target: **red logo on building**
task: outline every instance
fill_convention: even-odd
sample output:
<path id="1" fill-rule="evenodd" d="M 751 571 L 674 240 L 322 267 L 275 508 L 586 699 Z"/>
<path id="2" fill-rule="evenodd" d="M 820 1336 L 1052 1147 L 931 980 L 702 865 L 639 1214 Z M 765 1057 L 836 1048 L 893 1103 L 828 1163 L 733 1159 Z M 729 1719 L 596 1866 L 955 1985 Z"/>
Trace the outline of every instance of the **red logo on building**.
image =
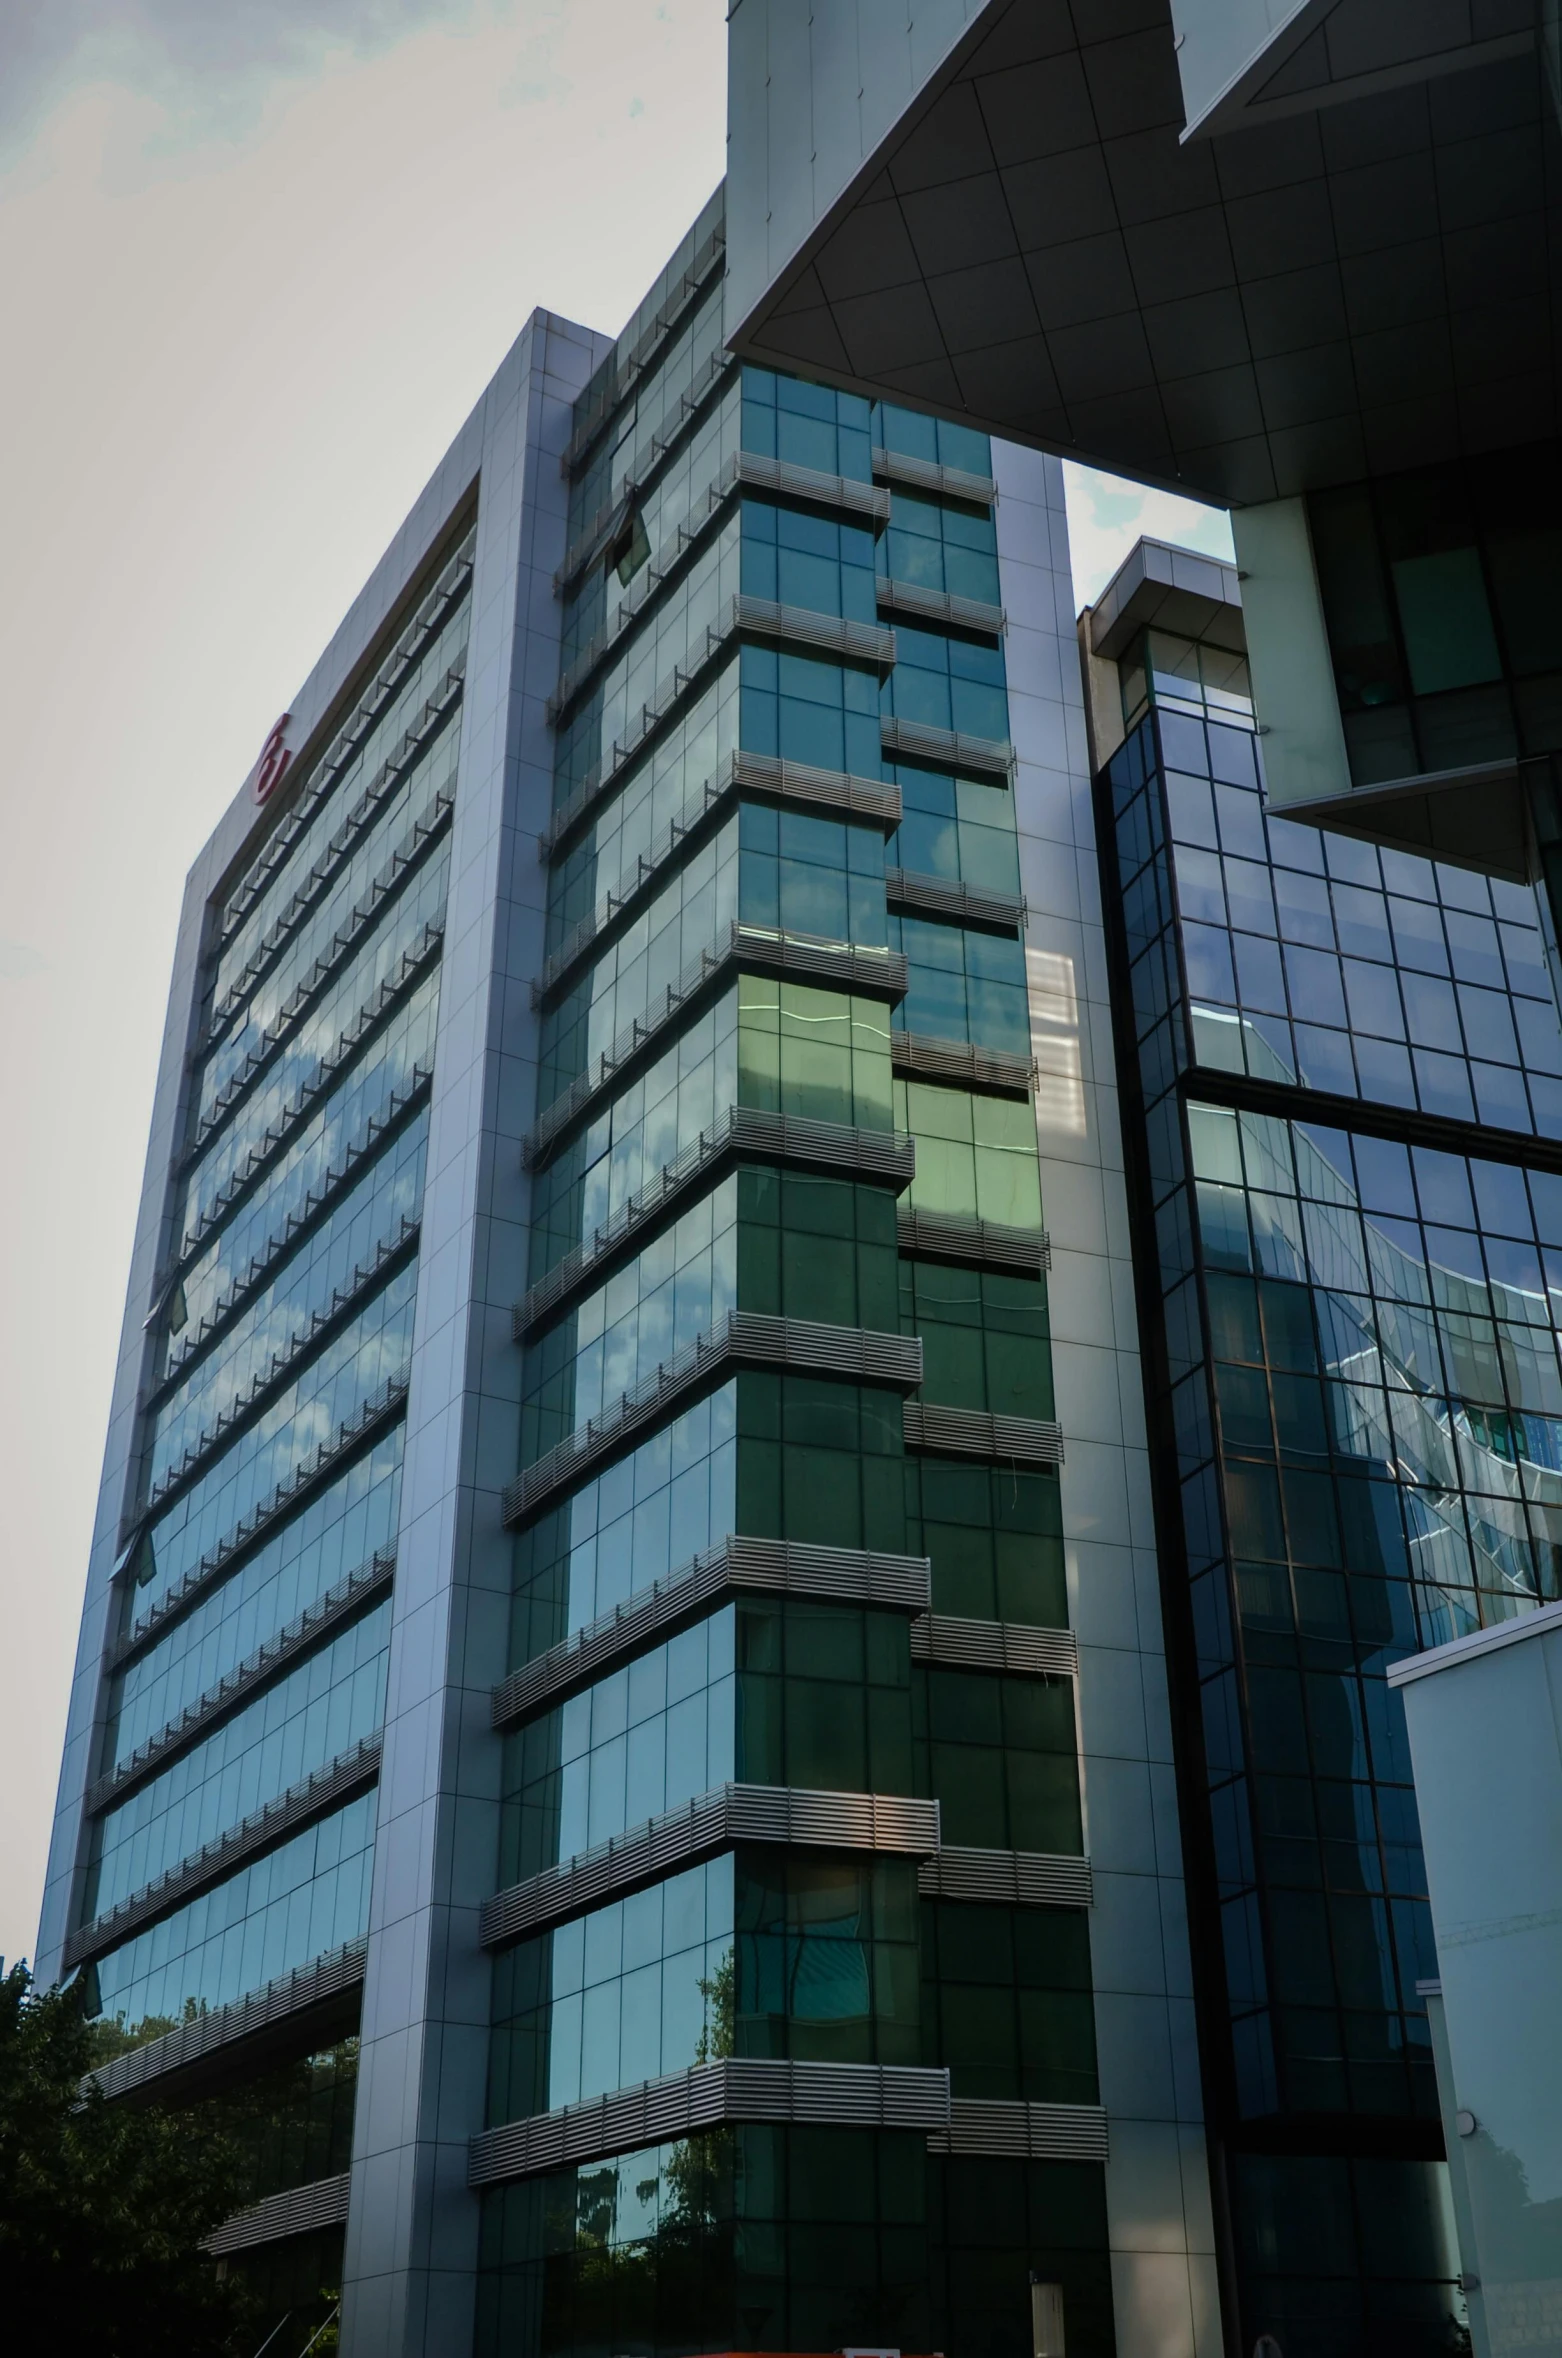
<path id="1" fill-rule="evenodd" d="M 284 712 L 274 724 L 264 744 L 255 775 L 254 796 L 257 804 L 264 804 L 278 787 L 290 764 L 293 754 L 282 742 L 291 717 L 290 712 Z"/>

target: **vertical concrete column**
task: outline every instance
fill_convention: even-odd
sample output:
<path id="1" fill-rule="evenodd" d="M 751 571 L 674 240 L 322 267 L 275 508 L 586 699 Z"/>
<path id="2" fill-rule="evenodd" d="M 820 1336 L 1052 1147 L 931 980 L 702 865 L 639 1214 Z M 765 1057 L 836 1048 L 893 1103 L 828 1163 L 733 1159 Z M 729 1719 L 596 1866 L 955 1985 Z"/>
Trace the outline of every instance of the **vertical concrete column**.
<path id="1" fill-rule="evenodd" d="M 479 512 L 432 1105 L 364 2003 L 344 2289 L 343 2350 L 351 2358 L 447 2357 L 471 2348 L 479 2204 L 466 2185 L 467 2139 L 483 2123 L 491 1970 L 478 1944 L 478 1908 L 496 1884 L 500 1746 L 489 1725 L 489 1693 L 506 1666 L 512 1544 L 502 1528 L 501 1490 L 517 1469 L 520 1360 L 510 1334 L 510 1308 L 524 1286 L 527 1204 L 519 1144 L 535 1108 L 537 1028 L 529 990 L 541 962 L 546 894 L 537 841 L 552 801 L 552 748 L 544 707 L 558 674 L 560 612 L 551 579 L 564 554 L 568 488 L 560 469 L 576 397 L 608 343 L 538 312 L 493 380 L 478 411 Z"/>
<path id="2" fill-rule="evenodd" d="M 1079 1647 L 1079 1723 L 1086 1844 L 1094 1870 L 1091 1951 L 1101 2096 L 1109 2116 L 1108 2208 L 1118 2349 L 1129 2358 L 1219 2358 L 1220 2322 L 1122 1149 L 1088 756 L 1060 461 L 996 442 L 993 446 L 1022 882 L 1028 908 L 1026 947 L 1043 1209 L 1053 1248 L 1049 1296 L 1056 1392 L 1066 1448 L 1060 1486 L 1072 1620 Z"/>

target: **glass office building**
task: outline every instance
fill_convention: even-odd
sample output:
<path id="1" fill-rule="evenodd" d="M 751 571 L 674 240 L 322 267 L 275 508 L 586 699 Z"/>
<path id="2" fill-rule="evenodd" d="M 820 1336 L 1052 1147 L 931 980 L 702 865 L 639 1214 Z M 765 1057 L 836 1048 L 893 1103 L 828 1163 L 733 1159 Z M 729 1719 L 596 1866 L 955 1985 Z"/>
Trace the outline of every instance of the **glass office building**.
<path id="1" fill-rule="evenodd" d="M 40 1942 L 44 1974 L 76 1974 L 105 2035 L 100 2083 L 114 2101 L 241 2102 L 253 2182 L 211 2246 L 300 2348 L 337 2286 L 353 2351 L 1026 2350 L 1056 2298 L 1078 2358 L 1208 2322 L 1216 2305 L 1137 1368 L 1059 465 L 927 416 L 737 363 L 723 344 L 724 214 L 718 192 L 617 342 L 536 315 L 202 853 L 186 896 Z"/>
<path id="2" fill-rule="evenodd" d="M 1139 1254 L 1206 2078 L 1229 2210 L 1241 2332 L 1292 2349 L 1451 2347 L 1464 2326 L 1423 1984 L 1437 1974 L 1402 1704 L 1386 1673 L 1413 1652 L 1530 1611 L 1559 1593 L 1557 1285 L 1562 1278 L 1562 1046 L 1534 891 L 1266 813 L 1234 576 L 1176 552 L 1140 549 L 1088 618 L 1118 1023 Z M 1181 607 L 1168 616 L 1166 577 L 1177 570 Z"/>

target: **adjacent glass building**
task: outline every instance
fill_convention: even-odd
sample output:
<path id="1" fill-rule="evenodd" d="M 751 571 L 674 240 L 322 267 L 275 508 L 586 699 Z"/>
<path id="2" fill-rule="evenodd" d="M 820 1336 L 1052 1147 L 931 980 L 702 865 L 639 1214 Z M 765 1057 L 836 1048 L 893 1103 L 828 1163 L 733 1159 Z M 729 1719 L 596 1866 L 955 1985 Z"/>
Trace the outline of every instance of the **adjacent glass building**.
<path id="1" fill-rule="evenodd" d="M 1412 1653 L 1529 1612 L 1560 1593 L 1558 1284 L 1562 1279 L 1562 1045 L 1533 890 L 1286 820 L 1268 810 L 1231 570 L 1143 544 L 1083 624 L 1091 668 L 1117 1013 L 1140 1273 L 1206 2078 L 1243 2344 L 1266 2332 L 1291 2349 L 1453 2347 L 1467 2328 L 1426 2012 L 1437 1971 L 1402 1701 L 1386 1674 Z"/>

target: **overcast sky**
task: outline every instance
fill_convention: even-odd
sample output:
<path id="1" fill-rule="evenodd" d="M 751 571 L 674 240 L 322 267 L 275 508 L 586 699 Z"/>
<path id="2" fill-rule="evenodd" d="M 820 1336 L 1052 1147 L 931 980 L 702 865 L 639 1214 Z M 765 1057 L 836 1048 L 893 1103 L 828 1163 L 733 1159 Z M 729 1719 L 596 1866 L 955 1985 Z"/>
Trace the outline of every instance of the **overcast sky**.
<path id="1" fill-rule="evenodd" d="M 0 315 L 7 325 L 0 416 L 0 1294 L 0 1957 L 31 1953 L 178 904 L 187 866 L 519 327 L 537 304 L 616 332 L 721 174 L 724 157 L 725 0 L 50 0 L 0 9 Z M 1227 549 L 1223 517 L 1070 470 L 1077 587 L 1092 596 L 1142 529 Z"/>

